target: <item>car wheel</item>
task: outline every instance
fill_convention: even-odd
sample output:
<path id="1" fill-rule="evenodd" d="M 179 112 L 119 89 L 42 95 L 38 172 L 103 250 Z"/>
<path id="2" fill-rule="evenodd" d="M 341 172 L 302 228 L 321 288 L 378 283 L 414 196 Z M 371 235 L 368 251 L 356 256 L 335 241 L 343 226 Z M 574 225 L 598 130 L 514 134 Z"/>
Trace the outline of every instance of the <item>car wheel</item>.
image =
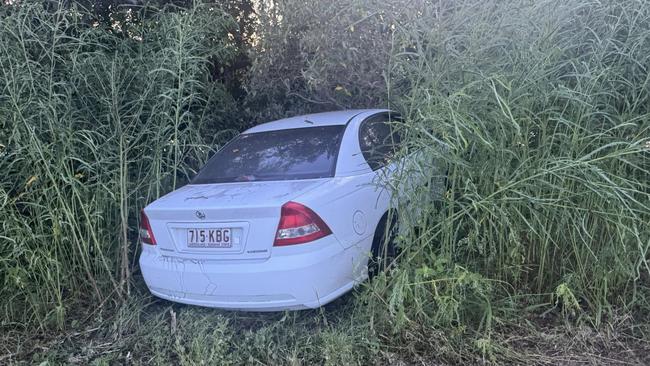
<path id="1" fill-rule="evenodd" d="M 371 257 L 368 263 L 368 276 L 371 279 L 382 271 L 389 269 L 397 257 L 398 251 L 395 242 L 397 231 L 397 218 L 395 212 L 388 211 L 381 219 L 375 231 L 371 251 Z"/>

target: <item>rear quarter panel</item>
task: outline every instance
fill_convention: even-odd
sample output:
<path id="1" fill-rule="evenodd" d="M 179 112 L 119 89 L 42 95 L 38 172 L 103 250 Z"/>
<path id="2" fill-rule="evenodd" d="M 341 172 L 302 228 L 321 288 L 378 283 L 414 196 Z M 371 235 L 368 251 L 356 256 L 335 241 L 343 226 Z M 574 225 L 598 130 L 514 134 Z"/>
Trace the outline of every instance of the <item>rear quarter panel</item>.
<path id="1" fill-rule="evenodd" d="M 311 208 L 325 221 L 339 241 L 346 248 L 356 246 L 369 252 L 375 229 L 381 217 L 387 211 L 390 200 L 389 191 L 376 181 L 374 171 L 366 174 L 334 178 L 317 189 L 302 196 L 296 200 Z"/>

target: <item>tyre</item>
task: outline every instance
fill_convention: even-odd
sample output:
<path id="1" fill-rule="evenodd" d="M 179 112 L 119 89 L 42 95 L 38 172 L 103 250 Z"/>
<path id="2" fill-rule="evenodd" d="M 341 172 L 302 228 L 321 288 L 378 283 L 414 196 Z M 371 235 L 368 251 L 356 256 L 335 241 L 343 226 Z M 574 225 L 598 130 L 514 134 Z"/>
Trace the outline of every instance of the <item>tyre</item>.
<path id="1" fill-rule="evenodd" d="M 368 276 L 371 279 L 382 271 L 389 270 L 398 255 L 398 248 L 396 247 L 395 240 L 397 233 L 397 219 L 395 211 L 389 211 L 383 215 L 375 231 L 371 251 L 371 256 L 368 263 Z"/>

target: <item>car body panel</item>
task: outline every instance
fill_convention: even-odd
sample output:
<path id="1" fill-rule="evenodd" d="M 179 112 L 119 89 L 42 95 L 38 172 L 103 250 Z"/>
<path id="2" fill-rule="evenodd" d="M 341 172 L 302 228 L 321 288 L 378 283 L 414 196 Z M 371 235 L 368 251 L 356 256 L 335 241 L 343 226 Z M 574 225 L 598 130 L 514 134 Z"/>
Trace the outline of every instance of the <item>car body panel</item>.
<path id="1" fill-rule="evenodd" d="M 319 214 L 337 236 L 345 248 L 355 245 L 362 245 L 365 249 L 369 250 L 376 225 L 387 210 L 390 203 L 390 194 L 378 182 L 374 182 L 375 173 L 371 172 L 361 175 L 335 178 L 328 183 L 329 190 L 313 190 L 300 197 L 299 202 L 311 207 L 319 207 Z M 355 216 L 357 220 L 355 228 Z"/>

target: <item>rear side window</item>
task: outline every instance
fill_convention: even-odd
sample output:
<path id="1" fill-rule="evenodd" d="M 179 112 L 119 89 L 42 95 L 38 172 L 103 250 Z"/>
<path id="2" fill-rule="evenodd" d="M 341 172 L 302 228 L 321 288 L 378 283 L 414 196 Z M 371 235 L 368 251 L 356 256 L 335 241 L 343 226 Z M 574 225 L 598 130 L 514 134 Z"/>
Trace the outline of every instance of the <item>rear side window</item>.
<path id="1" fill-rule="evenodd" d="M 202 184 L 232 182 L 253 181 L 291 180 L 321 178 L 334 176 L 336 162 L 342 135 L 346 126 L 340 125 L 332 126 L 310 127 L 244 134 L 240 135 L 226 145 L 213 156 L 193 180 L 191 184 Z"/>
<path id="2" fill-rule="evenodd" d="M 397 121 L 399 117 L 391 116 L 387 114 L 381 114 L 369 118 L 362 123 L 359 130 L 359 140 L 360 148 L 365 159 L 372 170 L 376 170 L 387 165 L 399 147 L 400 137 L 391 124 L 391 121 Z"/>

